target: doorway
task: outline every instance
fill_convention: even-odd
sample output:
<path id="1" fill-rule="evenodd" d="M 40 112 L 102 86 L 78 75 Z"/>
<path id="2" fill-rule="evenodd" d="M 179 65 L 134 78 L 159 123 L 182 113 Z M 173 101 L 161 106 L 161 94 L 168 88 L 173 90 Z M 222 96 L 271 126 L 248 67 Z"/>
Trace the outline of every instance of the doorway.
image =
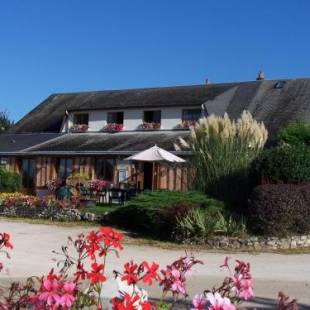
<path id="1" fill-rule="evenodd" d="M 152 190 L 153 180 L 153 163 L 151 162 L 145 162 L 144 165 L 143 169 L 144 173 L 144 190 Z"/>

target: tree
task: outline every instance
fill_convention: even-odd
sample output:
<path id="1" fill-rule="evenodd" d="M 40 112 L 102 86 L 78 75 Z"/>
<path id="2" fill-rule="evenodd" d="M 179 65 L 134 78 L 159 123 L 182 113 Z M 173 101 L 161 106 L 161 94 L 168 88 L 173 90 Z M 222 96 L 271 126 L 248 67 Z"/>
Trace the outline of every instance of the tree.
<path id="1" fill-rule="evenodd" d="M 3 132 L 7 131 L 12 125 L 13 127 L 14 122 L 13 121 L 9 119 L 9 116 L 7 111 L 2 111 L 4 112 L 0 112 L 0 133 Z"/>

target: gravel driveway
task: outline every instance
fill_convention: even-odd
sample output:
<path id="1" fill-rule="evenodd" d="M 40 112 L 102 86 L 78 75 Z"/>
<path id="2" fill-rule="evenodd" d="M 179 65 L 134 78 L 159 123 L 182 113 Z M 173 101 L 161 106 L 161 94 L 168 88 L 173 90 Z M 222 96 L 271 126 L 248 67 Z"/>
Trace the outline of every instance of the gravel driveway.
<path id="1" fill-rule="evenodd" d="M 254 289 L 256 296 L 256 307 L 269 309 L 279 290 L 281 290 L 298 299 L 303 309 L 310 309 L 310 254 L 287 255 L 266 253 L 258 254 L 241 253 L 237 254 L 210 253 L 206 251 L 200 251 L 196 253 L 197 258 L 201 259 L 205 264 L 194 269 L 193 275 L 188 284 L 189 293 L 192 294 L 204 288 L 220 283 L 226 273 L 219 269 L 226 255 L 248 261 L 252 264 L 254 282 Z M 46 274 L 54 264 L 52 250 L 59 250 L 61 245 L 66 243 L 67 236 L 74 236 L 81 232 L 87 232 L 92 228 L 74 227 L 62 227 L 53 225 L 31 224 L 0 219 L 0 230 L 10 233 L 14 247 L 11 260 L 2 259 L 9 272 L 0 272 L 0 283 L 4 283 L 11 279 L 23 279 L 29 276 Z M 169 250 L 148 246 L 126 245 L 119 258 L 112 258 L 108 259 L 109 273 L 115 269 L 120 270 L 123 262 L 133 259 L 138 262 L 142 260 L 157 261 L 162 267 L 184 254 L 183 250 Z M 105 296 L 110 297 L 114 288 L 114 282 L 105 289 Z M 149 293 L 154 297 L 160 297 L 160 289 L 153 288 Z"/>

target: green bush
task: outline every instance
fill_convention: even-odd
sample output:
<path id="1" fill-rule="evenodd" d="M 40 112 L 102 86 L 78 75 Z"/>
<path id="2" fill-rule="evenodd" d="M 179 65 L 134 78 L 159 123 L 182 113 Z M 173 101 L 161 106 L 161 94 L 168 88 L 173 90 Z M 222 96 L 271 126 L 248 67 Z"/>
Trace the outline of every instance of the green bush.
<path id="1" fill-rule="evenodd" d="M 264 235 L 284 237 L 289 235 L 302 234 L 310 234 L 310 194 L 310 183 L 299 185 L 287 184 L 266 184 L 258 186 L 254 189 L 249 202 L 249 220 L 251 229 L 256 233 Z"/>
<path id="2" fill-rule="evenodd" d="M 301 122 L 298 122 L 291 124 L 286 127 L 279 130 L 277 137 L 278 143 L 282 144 L 284 143 L 293 145 L 302 143 L 306 145 L 310 146 L 310 123 Z"/>
<path id="3" fill-rule="evenodd" d="M 133 199 L 126 203 L 124 207 L 120 208 L 111 214 L 111 219 L 112 223 L 124 228 L 140 231 L 154 236 L 169 239 L 176 226 L 176 218 L 184 216 L 192 209 L 198 208 L 203 209 L 210 214 L 214 214 L 220 210 L 224 210 L 224 204 L 216 200 L 208 198 L 207 196 L 201 193 L 193 191 L 183 192 L 157 191 L 159 192 L 152 192 L 139 195 Z"/>
<path id="4" fill-rule="evenodd" d="M 22 180 L 20 176 L 18 174 L 12 173 L 8 171 L 2 167 L 0 167 L 0 192 L 17 192 L 21 190 L 22 188 Z"/>
<path id="5" fill-rule="evenodd" d="M 284 145 L 275 147 L 271 149 L 265 150 L 262 153 L 253 165 L 254 170 L 261 179 L 273 183 L 298 183 L 308 181 L 310 181 L 310 147 L 300 143 L 295 145 Z"/>

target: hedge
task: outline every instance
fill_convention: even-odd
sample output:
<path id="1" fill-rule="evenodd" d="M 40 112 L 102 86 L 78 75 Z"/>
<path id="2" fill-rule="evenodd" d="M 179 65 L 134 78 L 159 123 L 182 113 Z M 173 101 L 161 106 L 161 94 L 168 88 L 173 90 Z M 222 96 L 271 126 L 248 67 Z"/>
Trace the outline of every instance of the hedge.
<path id="1" fill-rule="evenodd" d="M 267 184 L 258 186 L 254 189 L 249 201 L 249 227 L 256 233 L 263 235 L 283 237 L 296 234 L 305 234 L 310 233 L 310 183 L 298 185 L 290 184 Z"/>
<path id="2" fill-rule="evenodd" d="M 254 171 L 262 178 L 266 179 L 272 183 L 297 183 L 310 181 L 310 147 L 304 144 L 297 144 L 295 145 L 284 145 L 265 150 L 262 153 L 253 164 Z"/>
<path id="3" fill-rule="evenodd" d="M 225 208 L 223 203 L 208 197 L 204 194 L 195 191 L 181 192 L 160 191 L 142 194 L 137 196 L 125 204 L 125 206 L 120 208 L 111 214 L 111 219 L 112 223 L 126 229 L 143 232 L 150 235 L 166 239 L 170 239 L 172 232 L 176 225 L 176 218 L 184 215 L 194 208 L 200 208 L 207 212 L 214 213 Z"/>
<path id="4" fill-rule="evenodd" d="M 278 133 L 277 138 L 278 143 L 284 143 L 293 145 L 301 143 L 305 144 L 309 146 L 310 146 L 310 123 L 301 122 L 297 122 L 292 124 L 291 124 L 284 128 L 280 129 Z"/>

